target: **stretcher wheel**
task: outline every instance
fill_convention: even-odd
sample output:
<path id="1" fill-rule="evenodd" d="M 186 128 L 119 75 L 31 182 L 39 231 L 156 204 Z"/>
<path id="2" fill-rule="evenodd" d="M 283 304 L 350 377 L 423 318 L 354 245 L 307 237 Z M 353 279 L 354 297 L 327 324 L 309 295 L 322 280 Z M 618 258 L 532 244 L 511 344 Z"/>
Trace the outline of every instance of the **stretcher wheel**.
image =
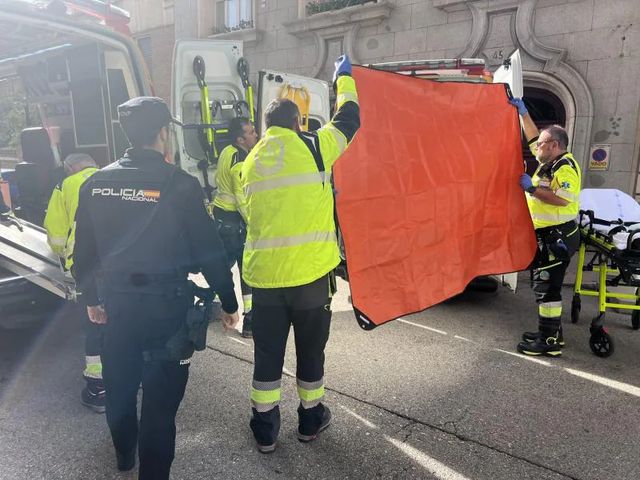
<path id="1" fill-rule="evenodd" d="M 581 308 L 581 300 L 579 295 L 575 294 L 574 295 L 572 300 L 571 309 L 571 323 L 576 324 L 579 320 Z"/>
<path id="2" fill-rule="evenodd" d="M 589 342 L 589 344 L 592 351 L 596 356 L 604 358 L 608 357 L 612 355 L 614 351 L 614 345 L 613 341 L 611 337 L 604 329 L 605 328 L 601 328 L 592 333 Z"/>
<path id="3" fill-rule="evenodd" d="M 632 329 L 636 330 L 640 329 L 640 311 L 638 310 L 633 310 L 632 313 L 631 319 Z M 640 299 L 639 297 L 636 301 L 636 306 L 640 305 Z M 636 290 L 636 294 L 637 296 L 637 292 Z"/>

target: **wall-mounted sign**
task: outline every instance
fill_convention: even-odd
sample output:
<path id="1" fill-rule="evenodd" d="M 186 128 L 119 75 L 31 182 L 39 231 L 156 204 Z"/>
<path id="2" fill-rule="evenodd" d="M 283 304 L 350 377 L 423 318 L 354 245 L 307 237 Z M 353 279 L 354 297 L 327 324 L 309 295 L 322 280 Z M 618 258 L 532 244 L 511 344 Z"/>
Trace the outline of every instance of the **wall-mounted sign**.
<path id="1" fill-rule="evenodd" d="M 588 169 L 592 171 L 605 171 L 609 169 L 611 144 L 592 144 L 590 150 L 589 164 Z"/>

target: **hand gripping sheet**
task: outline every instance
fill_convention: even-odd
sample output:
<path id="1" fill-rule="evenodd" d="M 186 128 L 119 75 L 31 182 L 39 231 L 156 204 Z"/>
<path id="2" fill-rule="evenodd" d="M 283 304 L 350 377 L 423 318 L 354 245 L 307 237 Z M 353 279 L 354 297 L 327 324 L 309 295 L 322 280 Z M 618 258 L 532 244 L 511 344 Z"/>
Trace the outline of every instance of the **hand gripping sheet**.
<path id="1" fill-rule="evenodd" d="M 405 315 L 425 309 L 461 292 L 475 276 L 521 271 L 529 266 L 536 249 L 535 234 L 519 179 L 524 170 L 517 110 L 508 103 L 505 85 L 499 84 L 440 83 L 356 66 L 353 73 L 358 89 L 362 125 L 352 143 L 334 167 L 338 219 L 344 239 L 353 307 L 359 324 L 366 330 Z"/>

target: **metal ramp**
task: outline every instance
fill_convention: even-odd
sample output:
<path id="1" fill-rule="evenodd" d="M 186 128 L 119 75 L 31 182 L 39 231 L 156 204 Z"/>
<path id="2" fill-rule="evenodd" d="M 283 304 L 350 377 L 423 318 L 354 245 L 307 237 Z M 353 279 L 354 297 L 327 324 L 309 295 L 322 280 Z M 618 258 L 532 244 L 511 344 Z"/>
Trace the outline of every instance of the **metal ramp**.
<path id="1" fill-rule="evenodd" d="M 42 228 L 20 219 L 0 215 L 0 266 L 14 273 L 60 297 L 71 300 L 75 298 L 75 284 L 72 278 L 62 270 L 58 258 L 51 250 L 47 243 L 46 231 Z"/>

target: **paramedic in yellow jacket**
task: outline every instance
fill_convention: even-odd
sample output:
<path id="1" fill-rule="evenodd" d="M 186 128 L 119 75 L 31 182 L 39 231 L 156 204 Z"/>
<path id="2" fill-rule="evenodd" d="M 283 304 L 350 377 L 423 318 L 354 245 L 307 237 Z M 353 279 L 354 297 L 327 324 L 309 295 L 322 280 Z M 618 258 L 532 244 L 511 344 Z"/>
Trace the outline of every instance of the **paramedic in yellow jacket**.
<path id="1" fill-rule="evenodd" d="M 266 132 L 243 163 L 241 181 L 246 200 L 247 238 L 244 251 L 243 278 L 253 289 L 253 308 L 254 370 L 251 397 L 253 415 L 250 424 L 260 452 L 269 453 L 275 450 L 280 424 L 281 377 L 288 334 L 293 324 L 297 362 L 296 378 L 299 397 L 297 438 L 303 442 L 310 442 L 331 423 L 331 412 L 322 402 L 324 395 L 324 349 L 329 336 L 331 314 L 330 305 L 335 288 L 334 270 L 340 261 L 334 217 L 334 202 L 331 178 L 332 167 L 354 136 L 360 125 L 358 99 L 348 57 L 342 56 L 336 62 L 334 86 L 337 90 L 336 113 L 330 122 L 315 132 L 300 132 L 300 113 L 296 104 L 288 99 L 273 100 L 267 107 L 264 115 Z"/>
<path id="2" fill-rule="evenodd" d="M 523 121 L 524 132 L 532 152 L 540 163 L 532 178 L 525 173 L 521 176 L 520 185 L 526 193 L 527 201 L 538 241 L 538 250 L 532 266 L 532 285 L 538 304 L 538 332 L 525 332 L 517 348 L 519 352 L 528 355 L 560 356 L 564 345 L 561 322 L 562 306 L 561 290 L 566 270 L 573 255 L 579 246 L 579 233 L 576 219 L 579 209 L 579 197 L 581 185 L 581 171 L 578 163 L 568 150 L 568 135 L 564 128 L 555 124 L 539 132 L 528 112 L 523 100 L 517 98 L 510 102 L 516 106 Z"/>
<path id="3" fill-rule="evenodd" d="M 241 213 L 243 193 L 240 184 L 240 174 L 243 163 L 248 154 L 257 142 L 258 137 L 254 127 L 248 118 L 240 117 L 231 119 L 229 126 L 229 135 L 233 143 L 224 148 L 219 156 L 216 175 L 217 192 L 214 201 L 213 214 L 231 266 L 237 262 L 240 273 L 242 276 L 242 259 L 244 246 L 246 238 L 246 225 Z M 242 336 L 248 338 L 252 336 L 252 297 L 251 288 L 241 279 L 241 288 L 243 300 L 244 313 L 242 331 Z"/>
<path id="4" fill-rule="evenodd" d="M 55 187 L 49 202 L 44 222 L 44 226 L 47 231 L 48 242 L 53 251 L 59 256 L 66 270 L 71 270 L 73 263 L 73 251 L 75 236 L 75 215 L 78 204 L 80 188 L 87 179 L 97 171 L 97 166 L 92 157 L 86 154 L 77 153 L 69 155 L 64 161 L 64 166 L 67 177 Z M 87 316 L 86 323 L 85 353 L 86 366 L 84 372 L 86 385 L 81 394 L 82 403 L 96 412 L 101 413 L 105 411 L 105 393 L 102 380 L 102 366 L 100 357 L 101 345 L 101 326 L 91 323 Z"/>

